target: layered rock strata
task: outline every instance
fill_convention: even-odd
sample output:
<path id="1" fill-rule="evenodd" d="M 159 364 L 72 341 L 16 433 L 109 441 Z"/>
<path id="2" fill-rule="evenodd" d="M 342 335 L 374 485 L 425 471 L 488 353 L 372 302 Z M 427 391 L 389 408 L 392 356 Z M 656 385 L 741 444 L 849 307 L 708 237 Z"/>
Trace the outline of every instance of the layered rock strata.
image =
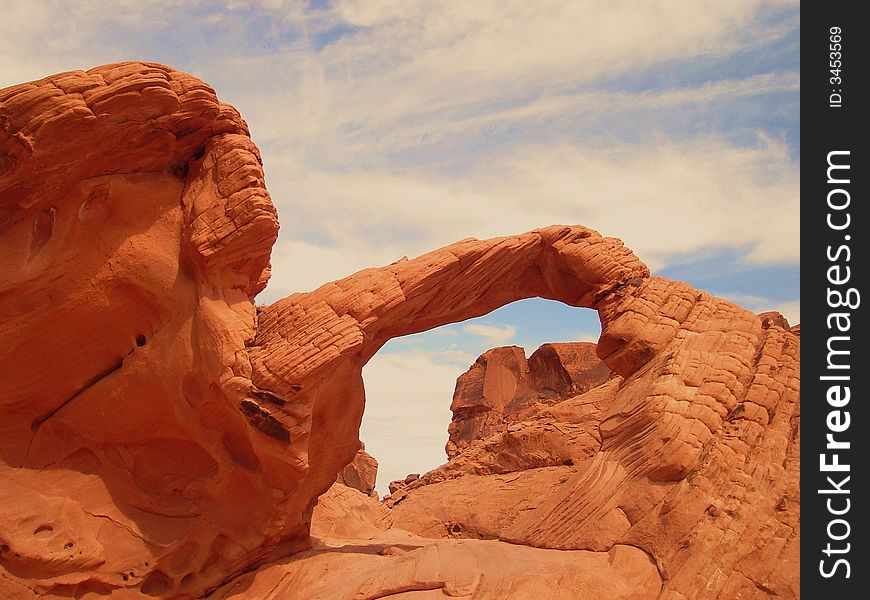
<path id="1" fill-rule="evenodd" d="M 249 410 L 258 401 L 245 346 L 255 337 L 256 314 L 252 299 L 268 280 L 270 251 L 278 230 L 276 214 L 265 187 L 259 154 L 238 111 L 219 102 L 212 88 L 197 79 L 159 64 L 127 63 L 56 75 L 0 91 L 0 356 L 0 504 L 6 507 L 0 515 L 0 596 L 19 597 L 21 590 L 58 596 L 122 591 L 147 595 L 198 594 L 282 547 L 305 547 L 301 514 L 286 518 L 280 508 L 295 471 L 281 456 L 281 442 L 267 435 L 271 423 Z"/>

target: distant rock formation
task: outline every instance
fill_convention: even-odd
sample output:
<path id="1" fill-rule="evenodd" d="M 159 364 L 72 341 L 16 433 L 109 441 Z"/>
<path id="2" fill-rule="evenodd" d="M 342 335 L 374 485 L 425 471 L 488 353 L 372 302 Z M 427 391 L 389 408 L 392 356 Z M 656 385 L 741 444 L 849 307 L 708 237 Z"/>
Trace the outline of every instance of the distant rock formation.
<path id="1" fill-rule="evenodd" d="M 413 473 L 408 475 L 403 479 L 391 481 L 388 487 L 391 494 L 395 494 L 399 491 L 409 486 L 420 479 L 420 473 Z"/>
<path id="2" fill-rule="evenodd" d="M 360 491 L 369 496 L 376 496 L 375 488 L 377 475 L 378 463 L 376 459 L 367 453 L 364 448 L 358 450 L 353 460 L 340 471 L 337 478 L 337 482 Z"/>
<path id="3" fill-rule="evenodd" d="M 470 239 L 256 308 L 252 299 L 265 285 L 278 221 L 265 186 L 259 155 L 238 112 L 218 101 L 212 89 L 191 76 L 152 63 L 125 63 L 53 76 L 0 91 L 0 407 L 0 596 L 14 598 L 102 595 L 243 598 L 376 598 L 413 591 L 472 598 L 523 598 L 562 594 L 577 598 L 798 597 L 799 337 L 783 326 L 679 282 L 657 277 L 618 240 L 579 226 L 555 226 L 492 240 Z M 365 402 L 361 368 L 388 339 L 479 316 L 507 303 L 534 295 L 598 311 L 603 329 L 595 352 L 614 376 L 601 385 L 569 398 L 574 373 L 528 365 L 536 390 L 565 390 L 537 413 L 487 437 L 495 421 L 462 418 L 456 440 L 480 439 L 450 460 L 441 479 L 411 490 L 397 503 L 412 508 L 414 496 L 435 489 L 475 508 L 445 529 L 456 538 L 476 514 L 480 540 L 427 538 L 397 529 L 375 499 L 334 481 L 359 451 L 358 430 Z M 506 387 L 489 399 L 516 397 Z"/>
<path id="4" fill-rule="evenodd" d="M 597 357 L 595 343 L 577 342 L 542 345 L 526 362 L 523 349 L 514 346 L 494 348 L 483 353 L 466 373 L 458 378 L 453 401 L 454 417 L 449 427 L 452 439 L 447 445 L 450 461 L 422 476 L 414 475 L 390 487 L 391 494 L 385 501 L 393 509 L 395 526 L 426 536 L 498 539 L 509 523 L 544 497 L 539 491 L 557 486 L 584 461 L 593 457 L 601 445 L 599 426 L 618 389 L 619 377 L 611 379 L 611 372 Z M 473 500 L 478 488 L 487 492 Z"/>
<path id="5" fill-rule="evenodd" d="M 494 348 L 481 355 L 470 369 L 458 379 L 451 407 L 453 413 L 446 450 L 448 457 L 453 458 L 475 441 L 484 439 L 497 432 L 505 430 L 508 423 L 536 404 L 549 403 L 584 392 L 607 380 L 612 373 L 596 354 L 596 345 L 592 343 L 545 343 L 526 360 L 524 349 L 515 346 Z"/>

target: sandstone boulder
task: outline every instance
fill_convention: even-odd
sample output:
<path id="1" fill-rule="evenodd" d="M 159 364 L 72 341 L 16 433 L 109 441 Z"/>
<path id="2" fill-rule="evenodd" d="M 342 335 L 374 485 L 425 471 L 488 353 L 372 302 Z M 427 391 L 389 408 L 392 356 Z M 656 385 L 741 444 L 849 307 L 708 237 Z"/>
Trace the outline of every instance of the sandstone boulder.
<path id="1" fill-rule="evenodd" d="M 404 479 L 391 481 L 388 486 L 391 495 L 395 494 L 409 486 L 420 479 L 420 474 L 416 473 L 408 474 Z"/>
<path id="2" fill-rule="evenodd" d="M 366 452 L 364 448 L 360 448 L 355 455 L 352 461 L 340 471 L 337 478 L 337 482 L 360 491 L 369 496 L 376 496 L 375 488 L 377 475 L 378 464 L 377 460 Z"/>

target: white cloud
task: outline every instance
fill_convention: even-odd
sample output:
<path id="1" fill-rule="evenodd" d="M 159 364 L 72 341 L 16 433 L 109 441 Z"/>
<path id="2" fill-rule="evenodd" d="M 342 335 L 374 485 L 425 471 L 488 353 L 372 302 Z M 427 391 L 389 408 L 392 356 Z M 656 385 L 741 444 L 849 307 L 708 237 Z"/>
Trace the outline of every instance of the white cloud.
<path id="1" fill-rule="evenodd" d="M 215 3 L 198 17 L 182 0 L 163 0 L 146 6 L 131 0 L 111 4 L 98 0 L 71 11 L 67 3 L 51 1 L 12 4 L 0 26 L 0 65 L 17 81 L 36 64 L 83 66 L 125 57 L 137 43 L 182 22 L 210 46 L 198 56 L 196 72 L 242 109 L 263 152 L 268 182 L 284 227 L 274 257 L 274 280 L 262 300 L 314 287 L 367 266 L 381 265 L 468 237 L 504 235 L 556 223 L 581 223 L 622 238 L 653 267 L 664 267 L 670 255 L 722 244 L 750 248 L 750 261 L 797 261 L 797 166 L 783 143 L 767 139 L 754 148 L 740 148 L 713 137 L 676 140 L 647 133 L 629 143 L 607 138 L 607 124 L 641 110 L 679 110 L 701 103 L 798 89 L 798 73 L 771 73 L 637 92 L 604 91 L 588 83 L 664 61 L 726 54 L 783 34 L 775 27 L 758 27 L 752 19 L 764 2 L 665 0 L 646 2 L 591 0 L 581 3 L 508 1 L 445 4 L 400 1 L 340 2 L 333 8 L 304 11 L 302 3 L 264 0 L 255 7 L 275 17 L 263 35 L 271 41 L 290 31 L 302 34 L 270 49 L 232 53 L 238 39 L 207 39 L 208 20 L 238 18 L 238 3 Z M 538 139 L 534 128 L 553 119 L 603 133 L 553 141 Z M 357 27 L 321 49 L 314 48 L 312 36 L 343 24 Z M 486 146 L 488 131 L 522 126 L 528 129 L 497 146 Z M 93 42 L 105 31 L 116 32 L 113 46 Z M 451 167 L 454 152 L 464 153 L 461 171 Z"/>
<path id="2" fill-rule="evenodd" d="M 584 342 L 597 343 L 600 336 L 600 333 L 595 334 L 591 333 L 579 333 L 572 336 L 573 341 L 580 342 Z"/>
<path id="3" fill-rule="evenodd" d="M 446 325 L 435 329 L 430 331 L 430 333 L 440 336 L 455 336 L 460 335 L 456 328 Z"/>
<path id="4" fill-rule="evenodd" d="M 273 276 L 266 291 L 258 297 L 258 302 L 265 304 L 273 302 L 294 292 L 311 291 L 326 283 L 354 273 L 365 268 L 388 264 L 399 257 L 393 257 L 399 249 L 379 248 L 374 240 L 370 243 L 355 244 L 351 247 L 341 241 L 329 245 L 317 244 L 291 238 L 292 234 L 282 232 L 281 236 L 272 253 L 272 264 Z"/>
<path id="5" fill-rule="evenodd" d="M 381 494 L 388 493 L 388 485 L 390 481 L 404 478 L 409 473 L 421 473 L 443 464 L 447 459 L 444 449 L 448 436 L 447 430 L 452 414 L 449 409 L 457 377 L 465 371 L 471 363 L 460 365 L 451 357 L 442 357 L 435 353 L 426 353 L 418 351 L 382 352 L 375 355 L 363 369 L 366 392 L 366 407 L 359 437 L 365 442 L 367 451 L 380 461 L 377 488 Z"/>
<path id="6" fill-rule="evenodd" d="M 337 18 L 364 29 L 326 49 L 321 58 L 325 63 L 341 62 L 347 70 L 347 85 L 357 87 L 352 97 L 381 96 L 381 112 L 362 115 L 380 120 L 408 111 L 421 115 L 435 107 L 477 102 L 486 97 L 503 99 L 525 90 L 547 88 L 557 81 L 567 84 L 615 74 L 657 62 L 723 52 L 761 40 L 771 32 L 754 27 L 751 18 L 765 2 L 752 0 L 735 3 L 729 0 L 713 0 L 701 3 L 690 0 L 661 0 L 638 3 L 630 0 L 588 0 L 584 2 L 506 0 L 486 0 L 462 3 L 430 3 L 399 0 L 374 2 L 354 0 L 338 3 Z M 376 108 L 371 102 L 363 102 L 364 108 Z M 363 91 L 365 83 L 378 83 Z M 386 95 L 391 89 L 400 93 Z"/>
<path id="7" fill-rule="evenodd" d="M 800 302 L 798 299 L 797 301 L 793 301 L 776 304 L 769 310 L 774 310 L 780 312 L 788 320 L 791 325 L 795 325 L 800 323 Z"/>
<path id="8" fill-rule="evenodd" d="M 475 355 L 459 349 L 457 344 L 452 344 L 450 348 L 440 351 L 438 356 L 441 361 L 464 368 L 470 367 L 476 359 Z"/>
<path id="9" fill-rule="evenodd" d="M 387 264 L 404 255 L 414 256 L 465 237 L 505 235 L 555 223 L 583 224 L 624 239 L 652 268 L 663 268 L 671 255 L 719 246 L 749 248 L 749 260 L 759 262 L 798 261 L 798 166 L 784 143 L 761 136 L 755 147 L 739 147 L 715 136 L 676 139 L 650 133 L 639 116 L 640 137 L 627 142 L 608 136 L 609 123 L 620 123 L 624 116 L 659 110 L 674 113 L 706 103 L 798 90 L 798 72 L 776 72 L 633 92 L 601 90 L 589 82 L 662 61 L 725 54 L 783 33 L 755 26 L 751 19 L 762 2 L 601 2 L 583 4 L 507 2 L 422 5 L 414 2 L 341 2 L 328 19 L 361 27 L 317 52 L 304 38 L 268 56 L 239 58 L 211 66 L 209 73 L 231 91 L 263 149 L 267 178 L 285 228 L 275 254 L 273 285 L 282 290 L 308 289 L 366 266 Z M 582 125 L 585 136 L 541 141 L 537 128 L 552 121 Z M 488 146 L 490 133 L 525 127 L 500 145 Z M 314 244 L 295 232 L 297 220 L 323 238 Z M 233 82 L 240 77 L 242 81 L 287 81 L 286 85 L 258 87 Z"/>
<path id="10" fill-rule="evenodd" d="M 800 323 L 800 300 L 785 301 L 775 300 L 761 296 L 732 292 L 716 293 L 716 295 L 731 301 L 757 313 L 772 311 L 780 312 L 788 321 L 792 325 Z"/>
<path id="11" fill-rule="evenodd" d="M 557 223 L 585 225 L 620 238 L 654 268 L 665 265 L 670 256 L 723 246 L 749 250 L 749 260 L 760 263 L 799 261 L 799 166 L 790 160 L 786 145 L 766 138 L 756 147 L 736 147 L 716 137 L 682 142 L 659 140 L 646 143 L 591 147 L 571 144 L 522 147 L 486 162 L 467 176 L 423 172 L 284 170 L 271 189 L 285 229 L 275 253 L 272 285 L 283 290 L 302 290 L 351 273 L 364 266 L 388 264 L 404 255 L 415 256 L 463 238 L 507 235 Z M 328 240 L 323 246 L 292 240 L 294 219 L 314 224 Z"/>
<path id="12" fill-rule="evenodd" d="M 517 328 L 511 325 L 495 325 L 473 324 L 468 324 L 464 326 L 463 331 L 467 333 L 485 338 L 488 344 L 497 345 L 502 345 L 514 338 L 517 332 Z"/>
<path id="13" fill-rule="evenodd" d="M 166 27 L 175 19 L 181 6 L 189 7 L 200 3 L 187 0 L 156 0 L 145 3 L 138 0 L 89 0 L 85 2 L 69 2 L 65 0 L 29 0 L 25 2 L 3 0 L 0 4 L 0 66 L 0 87 L 17 84 L 67 70 L 86 69 L 102 64 L 125 60 L 148 59 L 144 56 L 131 55 L 125 44 L 147 32 L 153 32 Z M 103 35 L 125 32 L 110 45 L 97 42 Z"/>

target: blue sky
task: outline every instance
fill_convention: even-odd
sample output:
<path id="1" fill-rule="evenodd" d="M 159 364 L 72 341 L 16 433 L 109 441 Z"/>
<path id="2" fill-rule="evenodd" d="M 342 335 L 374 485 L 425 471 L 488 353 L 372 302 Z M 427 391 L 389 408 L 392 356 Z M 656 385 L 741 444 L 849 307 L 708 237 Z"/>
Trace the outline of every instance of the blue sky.
<path id="1" fill-rule="evenodd" d="M 757 310 L 777 309 L 799 322 L 799 6 L 792 0 L 636 0 L 421 2 L 406 0 L 287 1 L 93 0 L 86 2 L 0 0 L 0 87 L 61 71 L 132 59 L 162 62 L 200 76 L 243 113 L 262 152 L 268 184 L 283 224 L 273 257 L 273 280 L 258 301 L 266 303 L 367 267 L 387 264 L 464 238 L 506 235 L 556 223 L 580 223 L 621 238 L 660 275 L 679 279 Z M 390 342 L 365 369 L 368 403 L 361 436 L 383 467 L 379 488 L 411 471 L 424 471 L 442 462 L 454 380 L 485 348 L 516 343 L 531 353 L 541 342 L 594 339 L 599 330 L 596 313 L 529 299 L 468 322 Z"/>

